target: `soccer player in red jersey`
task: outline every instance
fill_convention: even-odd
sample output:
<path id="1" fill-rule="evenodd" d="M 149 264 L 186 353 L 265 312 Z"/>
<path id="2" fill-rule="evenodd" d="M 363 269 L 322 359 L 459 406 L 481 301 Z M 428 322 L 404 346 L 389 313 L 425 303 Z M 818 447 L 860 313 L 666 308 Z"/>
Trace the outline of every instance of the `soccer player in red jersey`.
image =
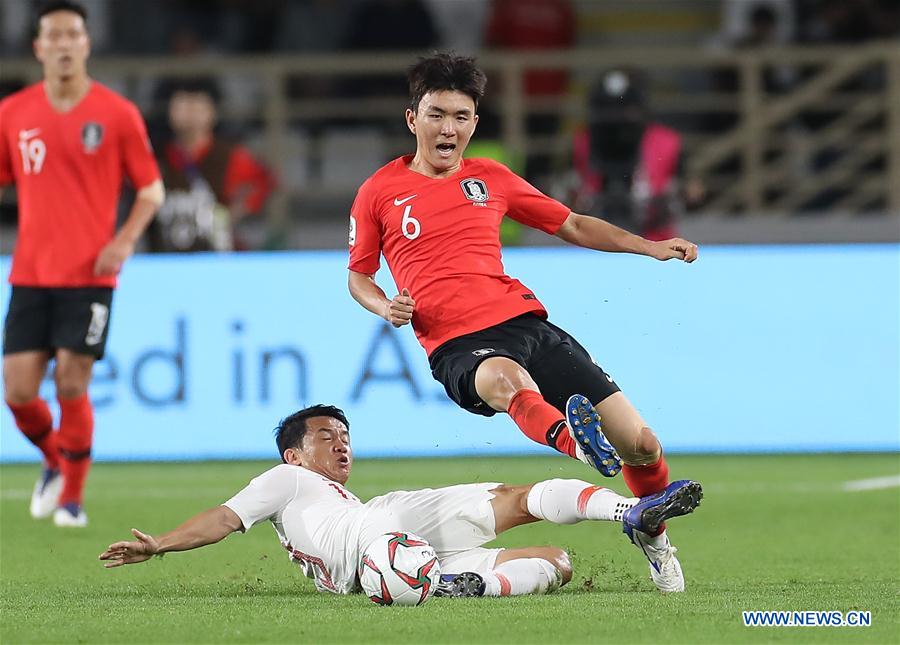
<path id="1" fill-rule="evenodd" d="M 84 8 L 72 2 L 60 1 L 47 4 L 38 13 L 32 48 L 43 67 L 43 80 L 0 101 L 0 186 L 15 182 L 19 207 L 18 233 L 9 279 L 12 291 L 4 327 L 3 372 L 6 401 L 21 432 L 44 453 L 44 470 L 31 499 L 31 515 L 38 518 L 53 516 L 57 526 L 85 526 L 88 519 L 82 507 L 83 486 L 89 469 L 93 430 L 93 411 L 87 392 L 94 362 L 104 354 L 115 277 L 165 196 L 141 115 L 133 104 L 90 78 L 85 65 L 91 51 Z M 61 414 L 56 432 L 47 403 L 39 397 L 39 387 L 51 358 L 56 358 L 54 377 Z M 123 175 L 127 175 L 138 194 L 123 227 L 116 231 L 116 211 Z"/>
<path id="2" fill-rule="evenodd" d="M 691 263 L 697 258 L 697 245 L 679 238 L 655 242 L 636 236 L 597 218 L 581 215 L 543 194 L 501 164 L 487 159 L 463 159 L 463 153 L 478 123 L 477 107 L 487 80 L 471 58 L 439 53 L 419 61 L 409 72 L 411 102 L 405 120 L 417 143 L 415 154 L 398 158 L 378 170 L 360 187 L 350 215 L 349 292 L 363 307 L 398 327 L 410 323 L 427 354 L 433 374 L 456 403 L 470 412 L 487 416 L 506 411 L 527 437 L 585 462 L 611 477 L 622 469 L 628 486 L 638 498 L 658 494 L 653 504 L 670 504 L 668 471 L 659 441 L 619 388 L 574 338 L 547 320 L 547 312 L 531 289 L 504 273 L 498 229 L 504 216 L 557 236 L 572 244 L 601 251 L 641 254 L 660 260 L 677 259 Z M 683 591 L 683 575 L 663 525 L 655 536 L 634 529 L 625 518 L 626 532 L 650 560 L 651 577 L 661 591 Z M 383 253 L 400 293 L 389 299 L 374 280 Z"/>

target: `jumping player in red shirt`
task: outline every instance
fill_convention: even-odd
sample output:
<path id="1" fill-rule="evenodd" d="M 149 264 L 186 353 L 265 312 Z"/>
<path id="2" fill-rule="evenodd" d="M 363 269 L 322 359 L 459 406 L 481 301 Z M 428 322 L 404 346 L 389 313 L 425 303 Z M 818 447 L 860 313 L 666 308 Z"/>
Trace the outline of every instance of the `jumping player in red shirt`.
<path id="1" fill-rule="evenodd" d="M 82 507 L 83 486 L 89 469 L 93 430 L 93 411 L 87 392 L 94 362 L 104 355 L 112 296 L 118 273 L 165 195 L 143 120 L 134 104 L 89 78 L 86 67 L 90 46 L 84 7 L 72 2 L 60 1 L 47 4 L 38 12 L 33 49 L 43 68 L 43 80 L 0 101 L 0 186 L 15 182 L 19 206 L 18 234 L 9 278 L 12 290 L 4 328 L 3 371 L 6 401 L 21 432 L 44 453 L 44 470 L 35 487 L 30 512 L 35 519 L 52 516 L 57 526 L 85 526 L 88 519 Z M 47 403 L 39 397 L 39 387 L 51 358 L 56 358 L 54 377 L 61 415 L 56 432 Z M 138 194 L 122 228 L 116 231 L 116 211 L 123 175 L 127 175 Z"/>
<path id="2" fill-rule="evenodd" d="M 485 159 L 463 159 L 463 153 L 478 123 L 477 107 L 487 80 L 472 58 L 437 53 L 418 62 L 409 72 L 411 102 L 405 119 L 417 142 L 416 153 L 393 160 L 375 173 L 360 187 L 350 215 L 349 291 L 363 307 L 398 327 L 410 323 L 428 356 L 433 375 L 461 408 L 486 416 L 506 411 L 526 436 L 592 466 L 608 477 L 621 471 L 634 496 L 648 497 L 625 515 L 625 532 L 649 559 L 652 579 L 662 592 L 683 591 L 685 579 L 663 526 L 652 535 L 640 530 L 643 511 L 666 504 L 668 517 L 691 512 L 700 501 L 700 484 L 688 481 L 671 484 L 659 441 L 610 376 L 605 373 L 574 338 L 547 320 L 548 314 L 534 293 L 519 281 L 504 274 L 498 228 L 504 215 L 579 246 L 610 252 L 624 252 L 692 262 L 697 258 L 697 245 L 679 238 L 652 243 L 597 218 L 576 214 L 562 204 L 546 196 L 499 163 Z M 389 299 L 374 280 L 383 253 L 400 293 Z"/>

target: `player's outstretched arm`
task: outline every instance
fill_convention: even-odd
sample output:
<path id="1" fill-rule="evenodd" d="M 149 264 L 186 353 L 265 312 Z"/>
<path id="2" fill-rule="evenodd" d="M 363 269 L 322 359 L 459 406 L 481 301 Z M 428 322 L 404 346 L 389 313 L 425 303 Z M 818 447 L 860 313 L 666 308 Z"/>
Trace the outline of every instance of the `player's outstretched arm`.
<path id="1" fill-rule="evenodd" d="M 133 254 L 136 243 L 164 201 L 165 194 L 162 180 L 158 179 L 138 191 L 128 217 L 113 239 L 102 249 L 95 262 L 94 269 L 94 274 L 98 276 L 117 274 L 126 260 Z"/>
<path id="2" fill-rule="evenodd" d="M 680 238 L 675 238 L 657 242 L 635 235 L 601 219 L 571 212 L 555 235 L 572 244 L 601 251 L 630 253 L 648 256 L 660 260 L 678 259 L 691 263 L 698 258 L 698 248 L 696 244 Z"/>
<path id="3" fill-rule="evenodd" d="M 155 555 L 160 555 L 169 552 L 190 550 L 218 542 L 234 532 L 242 529 L 242 522 L 236 513 L 226 506 L 217 506 L 201 513 L 188 520 L 176 529 L 156 537 L 143 533 L 135 528 L 131 531 L 136 541 L 122 541 L 111 544 L 104 552 L 99 555 L 99 559 L 105 561 L 104 567 L 110 568 L 143 562 Z"/>
<path id="4" fill-rule="evenodd" d="M 351 294 L 356 301 L 367 310 L 381 317 L 397 328 L 411 322 L 415 306 L 415 302 L 406 288 L 402 289 L 400 294 L 395 295 L 393 299 L 388 299 L 383 291 L 374 280 L 374 276 L 349 270 L 348 287 Z"/>

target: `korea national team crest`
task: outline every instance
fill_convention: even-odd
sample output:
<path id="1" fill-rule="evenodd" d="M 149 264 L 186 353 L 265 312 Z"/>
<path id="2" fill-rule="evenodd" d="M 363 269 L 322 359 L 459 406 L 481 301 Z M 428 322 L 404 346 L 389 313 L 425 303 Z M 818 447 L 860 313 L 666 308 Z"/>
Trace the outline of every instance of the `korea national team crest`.
<path id="1" fill-rule="evenodd" d="M 96 151 L 102 142 L 104 130 L 101 124 L 94 122 L 86 122 L 82 128 L 81 137 L 85 153 L 93 154 Z"/>
<path id="2" fill-rule="evenodd" d="M 470 200 L 476 203 L 481 203 L 485 202 L 490 198 L 486 184 L 483 180 L 476 178 L 469 178 L 460 182 L 461 187 L 466 197 Z"/>

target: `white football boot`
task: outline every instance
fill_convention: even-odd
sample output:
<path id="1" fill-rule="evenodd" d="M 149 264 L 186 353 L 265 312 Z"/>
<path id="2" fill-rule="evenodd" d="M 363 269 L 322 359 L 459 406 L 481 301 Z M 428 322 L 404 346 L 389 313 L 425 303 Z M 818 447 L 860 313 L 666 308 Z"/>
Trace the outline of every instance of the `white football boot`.
<path id="1" fill-rule="evenodd" d="M 54 512 L 57 507 L 57 503 L 63 484 L 63 478 L 59 470 L 53 470 L 48 468 L 44 468 L 34 487 L 30 504 L 30 514 L 35 519 L 44 519 L 50 517 Z"/>
<path id="2" fill-rule="evenodd" d="M 82 507 L 78 504 L 73 502 L 56 508 L 53 516 L 54 524 L 58 527 L 67 527 L 82 528 L 87 526 L 88 522 L 88 518 Z"/>
<path id="3" fill-rule="evenodd" d="M 685 581 L 679 561 L 675 556 L 677 548 L 672 546 L 665 532 L 654 538 L 640 531 L 633 531 L 630 536 L 634 544 L 640 548 L 649 561 L 650 577 L 661 593 L 683 592 L 685 588 Z"/>
<path id="4" fill-rule="evenodd" d="M 675 556 L 676 548 L 672 546 L 664 530 L 653 538 L 666 520 L 691 513 L 699 506 L 703 496 L 701 483 L 690 480 L 678 480 L 667 485 L 662 491 L 641 498 L 639 502 L 623 513 L 623 531 L 638 548 L 640 548 L 649 561 L 651 578 L 661 593 L 684 592 L 685 584 L 680 564 Z"/>

